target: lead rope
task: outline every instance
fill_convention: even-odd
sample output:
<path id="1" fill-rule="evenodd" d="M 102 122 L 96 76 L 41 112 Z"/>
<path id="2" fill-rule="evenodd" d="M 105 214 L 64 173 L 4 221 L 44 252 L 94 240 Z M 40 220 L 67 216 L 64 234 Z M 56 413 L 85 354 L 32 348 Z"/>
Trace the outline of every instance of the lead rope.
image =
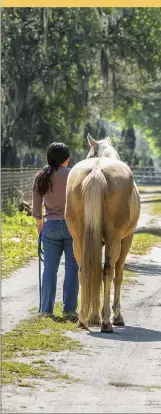
<path id="1" fill-rule="evenodd" d="M 41 292 L 42 288 L 41 283 L 41 262 L 44 262 L 44 253 L 41 247 L 41 231 L 40 234 L 38 238 L 38 250 L 39 266 L 39 311 L 38 311 L 40 314 L 41 310 Z"/>

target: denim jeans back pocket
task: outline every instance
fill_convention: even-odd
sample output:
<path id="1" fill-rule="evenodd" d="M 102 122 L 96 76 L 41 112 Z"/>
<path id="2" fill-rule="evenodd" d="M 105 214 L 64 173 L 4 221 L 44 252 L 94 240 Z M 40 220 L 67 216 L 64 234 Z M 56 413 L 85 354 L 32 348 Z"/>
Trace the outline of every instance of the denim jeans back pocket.
<path id="1" fill-rule="evenodd" d="M 55 240 L 60 240 L 61 236 L 60 227 L 60 222 L 57 220 L 50 220 L 46 222 L 45 221 L 42 231 L 42 239 Z"/>
<path id="2" fill-rule="evenodd" d="M 43 226 L 42 233 L 42 237 L 49 238 L 53 238 L 55 223 L 55 221 L 53 220 L 49 221 L 46 221 Z"/>

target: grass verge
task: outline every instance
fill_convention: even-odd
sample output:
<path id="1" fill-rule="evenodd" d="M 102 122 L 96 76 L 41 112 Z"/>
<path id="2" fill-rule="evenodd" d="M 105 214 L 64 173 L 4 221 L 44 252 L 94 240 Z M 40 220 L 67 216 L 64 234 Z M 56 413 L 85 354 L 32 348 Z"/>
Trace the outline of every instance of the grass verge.
<path id="1" fill-rule="evenodd" d="M 44 374 L 41 370 L 40 368 L 36 368 L 34 367 L 30 364 L 25 363 L 16 361 L 11 361 L 5 360 L 3 361 L 2 362 L 2 380 L 3 384 L 7 383 L 14 384 L 21 386 L 23 378 L 24 379 L 33 378 L 38 378 L 44 376 Z M 25 382 L 26 387 L 28 383 Z"/>
<path id="2" fill-rule="evenodd" d="M 40 379 L 48 380 L 52 380 L 57 379 L 61 380 L 66 381 L 70 383 L 74 381 L 78 381 L 78 379 L 73 379 L 70 375 L 61 373 L 61 372 L 45 363 L 43 364 L 39 361 L 32 361 L 31 363 L 27 363 L 16 361 L 10 361 L 6 360 L 2 362 L 2 384 L 14 384 L 21 387 L 30 387 L 34 388 L 36 385 L 40 385 Z"/>
<path id="3" fill-rule="evenodd" d="M 77 324 L 64 320 L 61 311 L 61 304 L 58 304 L 55 311 L 57 318 L 56 322 L 49 318 L 45 318 L 33 317 L 21 323 L 12 331 L 2 335 L 2 383 L 13 383 L 20 386 L 30 386 L 30 383 L 26 383 L 26 380 L 43 379 L 41 378 L 47 379 L 52 376 L 56 379 L 66 380 L 71 383 L 72 379 L 69 375 L 60 372 L 52 366 L 46 364 L 45 359 L 38 359 L 38 356 L 43 355 L 43 358 L 50 352 L 58 352 L 68 350 L 72 351 L 77 350 L 81 350 L 82 347 L 79 342 L 65 335 L 65 331 L 70 331 L 76 329 Z M 36 357 L 36 359 L 29 363 L 23 362 L 24 357 Z M 21 358 L 22 363 L 17 360 L 16 359 Z M 31 386 L 33 385 L 31 381 Z"/>
<path id="4" fill-rule="evenodd" d="M 160 236 L 144 233 L 140 233 L 142 234 L 135 234 L 133 240 L 131 248 L 129 253 L 131 254 L 138 255 L 143 255 L 148 253 L 150 249 L 156 245 L 157 243 L 161 242 L 161 238 Z"/>
<path id="5" fill-rule="evenodd" d="M 124 270 L 123 286 L 124 285 L 133 285 L 137 283 L 136 279 L 136 275 L 134 271 L 130 270 Z"/>
<path id="6" fill-rule="evenodd" d="M 157 203 L 151 203 L 150 207 L 149 205 L 150 214 L 154 215 L 155 216 L 160 216 L 161 214 L 161 203 L 160 201 Z"/>
<path id="7" fill-rule="evenodd" d="M 15 212 L 14 216 L 10 217 L 2 213 L 2 277 L 5 278 L 11 274 L 15 270 L 27 263 L 29 260 L 37 255 L 37 229 L 35 224 L 35 220 L 31 217 L 27 217 L 25 213 Z"/>
<path id="8" fill-rule="evenodd" d="M 145 186 L 138 186 L 139 192 L 142 193 L 149 193 L 147 194 L 152 193 L 159 193 L 161 190 L 161 186 L 159 185 L 151 186 L 153 185 L 148 186 L 144 185 Z"/>

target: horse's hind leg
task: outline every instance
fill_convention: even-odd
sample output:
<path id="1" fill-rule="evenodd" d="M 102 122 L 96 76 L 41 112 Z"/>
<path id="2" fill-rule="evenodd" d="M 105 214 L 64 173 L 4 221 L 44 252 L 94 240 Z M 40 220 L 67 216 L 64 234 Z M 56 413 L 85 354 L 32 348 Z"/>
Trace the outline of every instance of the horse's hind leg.
<path id="1" fill-rule="evenodd" d="M 112 323 L 111 325 L 110 318 L 111 313 L 110 308 L 110 297 L 111 283 L 113 279 L 114 275 L 114 269 L 116 261 L 117 261 L 120 254 L 121 245 L 121 241 L 116 239 L 109 243 L 110 249 L 106 244 L 105 253 L 105 257 L 104 278 L 103 276 L 104 284 L 104 303 L 102 311 L 102 319 L 101 332 L 105 332 L 108 333 L 113 332 Z"/>
<path id="2" fill-rule="evenodd" d="M 114 272 L 114 267 L 112 267 L 107 270 L 105 267 L 104 272 L 104 277 L 103 275 L 104 286 L 104 303 L 101 314 L 102 314 L 102 321 L 101 328 L 101 332 L 106 332 L 108 333 L 113 332 L 112 323 L 111 325 L 110 318 L 111 313 L 110 308 L 110 295 L 111 283 L 113 278 Z"/>
<path id="3" fill-rule="evenodd" d="M 83 234 L 82 236 L 82 231 L 80 223 L 80 213 L 79 211 L 77 216 L 77 214 L 71 203 L 67 203 L 70 204 L 66 206 L 66 208 L 65 217 L 68 228 L 73 240 L 73 252 L 78 265 L 80 268 L 81 260 L 81 249 Z"/>
<path id="4" fill-rule="evenodd" d="M 79 267 L 79 271 L 78 274 L 81 290 L 80 288 L 81 298 L 81 306 L 79 314 L 79 319 L 78 326 L 84 328 L 86 327 L 84 311 L 84 291 L 83 282 L 81 278 L 81 266 L 82 246 L 83 232 L 83 228 L 81 224 L 80 215 L 76 213 L 76 212 L 70 204 L 70 208 L 66 209 L 66 219 L 69 231 L 73 239 L 73 250 L 75 258 Z M 72 217 L 74 217 L 74 221 L 73 219 Z"/>
<path id="5" fill-rule="evenodd" d="M 92 308 L 90 316 L 88 322 L 88 326 L 99 326 L 101 324 L 100 313 L 99 315 L 100 305 L 100 293 L 98 290 L 97 295 L 97 299 L 95 296 L 95 299 L 94 304 L 92 299 L 91 308 Z"/>
<path id="6" fill-rule="evenodd" d="M 114 311 L 113 323 L 114 325 L 119 326 L 124 325 L 124 321 L 120 311 L 121 306 L 120 305 L 120 298 L 121 286 L 123 278 L 123 272 L 125 260 L 129 250 L 132 242 L 133 234 L 131 234 L 123 239 L 122 238 L 121 245 L 121 249 L 120 256 L 115 266 L 114 290 L 114 294 L 113 313 Z"/>

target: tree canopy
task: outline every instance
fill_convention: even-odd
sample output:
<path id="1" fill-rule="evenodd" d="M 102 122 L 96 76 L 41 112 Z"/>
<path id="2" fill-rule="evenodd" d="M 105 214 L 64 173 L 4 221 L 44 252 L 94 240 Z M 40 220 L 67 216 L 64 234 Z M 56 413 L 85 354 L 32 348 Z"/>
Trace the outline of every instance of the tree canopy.
<path id="1" fill-rule="evenodd" d="M 17 154 L 21 148 L 44 150 L 50 142 L 54 140 L 67 142 L 72 150 L 77 150 L 78 155 L 85 147 L 85 138 L 86 132 L 95 129 L 99 135 L 98 121 L 101 117 L 112 122 L 120 122 L 122 130 L 122 140 L 127 143 L 129 139 L 129 131 L 133 131 L 133 146 L 135 142 L 135 129 L 139 128 L 155 152 L 161 152 L 161 140 L 160 136 L 161 126 L 161 74 L 161 8 L 155 8 L 7 8 L 2 10 L 2 165 L 14 164 L 18 162 Z"/>

